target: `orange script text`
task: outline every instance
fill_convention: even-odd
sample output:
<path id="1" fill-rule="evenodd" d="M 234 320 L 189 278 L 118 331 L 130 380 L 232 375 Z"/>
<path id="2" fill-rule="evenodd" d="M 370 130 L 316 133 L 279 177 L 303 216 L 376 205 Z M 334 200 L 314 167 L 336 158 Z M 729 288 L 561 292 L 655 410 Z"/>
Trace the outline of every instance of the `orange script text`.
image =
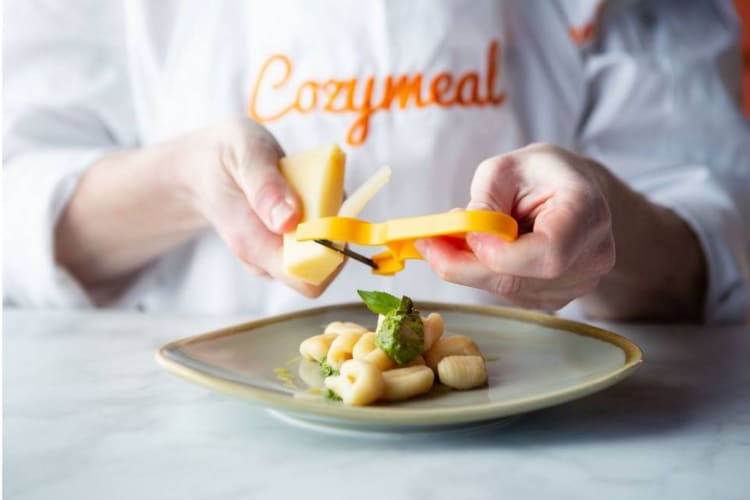
<path id="1" fill-rule="evenodd" d="M 431 106 L 446 107 L 472 107 L 501 106 L 505 100 L 506 94 L 495 89 L 501 73 L 498 65 L 500 46 L 499 41 L 492 41 L 487 49 L 486 68 L 482 76 L 479 72 L 472 70 L 457 74 L 449 71 L 438 72 L 428 79 L 420 71 L 410 74 L 390 75 L 380 78 L 373 76 L 362 78 L 306 80 L 294 87 L 289 83 L 293 76 L 294 68 L 292 60 L 284 54 L 273 54 L 261 65 L 250 99 L 248 112 L 251 118 L 261 123 L 265 123 L 280 119 L 291 113 L 307 114 L 317 111 L 336 114 L 350 113 L 356 116 L 348 131 L 346 139 L 349 145 L 356 146 L 363 144 L 369 135 L 371 117 L 377 112 L 388 112 L 394 109 L 423 108 Z M 273 93 L 281 93 L 281 98 L 272 101 L 283 103 L 274 111 L 261 114 L 257 105 Z"/>

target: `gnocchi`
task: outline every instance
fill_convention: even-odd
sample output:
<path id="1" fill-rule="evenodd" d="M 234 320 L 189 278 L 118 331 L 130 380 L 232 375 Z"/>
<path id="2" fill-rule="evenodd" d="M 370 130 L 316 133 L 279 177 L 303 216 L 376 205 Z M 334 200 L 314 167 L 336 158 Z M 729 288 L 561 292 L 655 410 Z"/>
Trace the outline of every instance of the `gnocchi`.
<path id="1" fill-rule="evenodd" d="M 360 359 L 371 363 L 375 365 L 382 371 L 389 370 L 396 367 L 397 363 L 389 357 L 379 348 L 375 344 L 376 336 L 376 332 L 369 332 L 362 335 L 359 340 L 355 345 L 352 353 L 354 359 Z"/>
<path id="2" fill-rule="evenodd" d="M 394 369 L 383 372 L 384 388 L 382 399 L 386 401 L 401 401 L 427 392 L 431 389 L 434 379 L 434 374 L 432 370 L 423 364 L 414 366 Z"/>
<path id="3" fill-rule="evenodd" d="M 367 331 L 367 329 L 361 325 L 353 322 L 343 322 L 335 321 L 328 324 L 324 330 L 324 334 L 332 334 L 339 335 L 347 333 L 363 333 Z"/>
<path id="4" fill-rule="evenodd" d="M 425 354 L 425 359 L 428 366 L 436 372 L 438 364 L 444 357 L 451 355 L 470 355 L 481 356 L 480 352 L 476 344 L 468 337 L 460 335 L 438 339 L 435 343 Z"/>
<path id="5" fill-rule="evenodd" d="M 300 352 L 305 360 L 320 363 L 319 368 L 311 363 L 325 378 L 320 379 L 329 397 L 341 399 L 344 404 L 357 406 L 368 405 L 379 401 L 394 402 L 406 400 L 429 392 L 437 381 L 452 389 L 465 390 L 483 386 L 487 383 L 488 377 L 485 361 L 474 341 L 464 335 L 444 336 L 444 321 L 439 313 L 431 313 L 426 316 L 420 316 L 422 329 L 420 341 L 422 347 L 406 359 L 400 359 L 402 364 L 392 359 L 387 345 L 379 344 L 378 331 L 384 323 L 385 315 L 379 314 L 376 331 L 370 331 L 364 326 L 356 323 L 336 321 L 327 325 L 322 333 L 305 339 L 300 345 Z"/>
<path id="6" fill-rule="evenodd" d="M 437 372 L 441 383 L 455 389 L 462 390 L 480 386 L 485 384 L 487 380 L 487 374 L 484 361 L 481 356 L 473 355 L 451 355 L 443 358 L 437 365 Z"/>
<path id="7" fill-rule="evenodd" d="M 334 334 L 320 334 L 309 338 L 303 341 L 300 346 L 300 353 L 306 360 L 320 361 L 325 358 L 333 340 L 338 336 Z"/>
<path id="8" fill-rule="evenodd" d="M 373 364 L 360 360 L 352 360 L 346 362 L 341 366 L 340 375 L 327 377 L 325 381 L 326 387 L 336 393 L 342 400 L 346 404 L 358 406 L 368 405 L 381 397 L 384 391 L 384 382 L 382 373 Z"/>
<path id="9" fill-rule="evenodd" d="M 444 328 L 443 317 L 437 313 L 430 313 L 427 317 L 422 319 L 424 326 L 424 342 L 423 353 L 429 350 L 436 341 L 442 336 Z"/>
<path id="10" fill-rule="evenodd" d="M 337 335 L 335 339 L 331 342 L 330 347 L 326 355 L 326 362 L 334 369 L 340 369 L 344 362 L 350 359 L 352 359 L 354 346 L 360 339 L 363 333 L 359 332 L 348 332 Z"/>

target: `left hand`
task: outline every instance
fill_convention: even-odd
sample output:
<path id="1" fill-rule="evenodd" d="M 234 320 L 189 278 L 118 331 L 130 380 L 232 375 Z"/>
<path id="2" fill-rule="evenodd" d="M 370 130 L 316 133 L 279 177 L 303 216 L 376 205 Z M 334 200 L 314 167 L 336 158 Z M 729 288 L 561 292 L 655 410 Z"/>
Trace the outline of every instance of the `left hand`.
<path id="1" fill-rule="evenodd" d="M 510 303 L 524 307 L 556 311 L 569 302 L 594 290 L 602 276 L 613 268 L 615 261 L 615 248 L 610 210 L 606 195 L 608 179 L 613 178 L 602 166 L 591 160 L 554 146 L 535 144 L 486 160 L 476 168 L 471 187 L 471 200 L 466 209 L 500 211 L 511 215 L 518 221 L 520 230 L 517 241 L 509 243 L 493 235 L 471 232 L 465 239 L 471 251 L 454 246 L 447 238 L 433 238 L 417 241 L 417 248 L 437 275 L 447 281 L 485 290 Z"/>

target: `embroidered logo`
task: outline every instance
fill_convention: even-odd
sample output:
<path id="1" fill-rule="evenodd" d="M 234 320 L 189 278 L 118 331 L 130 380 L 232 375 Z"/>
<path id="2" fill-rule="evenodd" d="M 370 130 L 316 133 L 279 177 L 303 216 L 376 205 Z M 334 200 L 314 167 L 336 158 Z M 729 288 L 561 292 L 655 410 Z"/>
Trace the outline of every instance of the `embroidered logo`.
<path id="1" fill-rule="evenodd" d="M 352 146 L 359 146 L 365 142 L 369 134 L 371 118 L 375 113 L 391 111 L 395 109 L 437 107 L 500 107 L 506 99 L 506 94 L 496 89 L 500 76 L 499 58 L 500 46 L 499 41 L 493 40 L 487 50 L 486 67 L 483 73 L 471 70 L 458 74 L 447 71 L 436 73 L 429 79 L 419 72 L 408 74 L 390 75 L 380 78 L 369 76 L 364 78 L 305 80 L 293 89 L 289 83 L 294 71 L 293 61 L 285 54 L 272 54 L 261 66 L 250 97 L 248 113 L 251 118 L 261 123 L 273 122 L 293 113 L 304 115 L 315 112 L 338 114 L 354 114 L 354 120 L 347 133 L 346 142 Z M 288 95 L 287 102 L 273 111 L 261 113 L 257 105 L 273 93 L 282 93 L 282 97 Z"/>

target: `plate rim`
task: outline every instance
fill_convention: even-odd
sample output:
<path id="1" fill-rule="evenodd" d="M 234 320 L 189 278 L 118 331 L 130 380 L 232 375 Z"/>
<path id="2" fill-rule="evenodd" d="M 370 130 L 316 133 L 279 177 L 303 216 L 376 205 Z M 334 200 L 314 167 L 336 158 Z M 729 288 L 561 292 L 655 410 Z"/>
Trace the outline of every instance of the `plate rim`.
<path id="1" fill-rule="evenodd" d="M 198 342 L 244 333 L 271 324 L 333 312 L 366 308 L 362 302 L 351 302 L 305 309 L 256 319 L 168 342 L 155 351 L 155 360 L 169 372 L 189 381 L 229 395 L 240 397 L 276 410 L 344 421 L 350 423 L 358 421 L 370 425 L 428 426 L 479 421 L 519 414 L 555 405 L 583 397 L 615 384 L 633 373 L 643 361 L 642 349 L 629 339 L 608 330 L 581 322 L 538 312 L 502 306 L 416 301 L 421 309 L 468 313 L 497 317 L 546 326 L 606 342 L 621 349 L 626 357 L 623 365 L 593 379 L 560 389 L 512 399 L 454 407 L 418 408 L 391 406 L 350 407 L 334 402 L 313 401 L 229 380 L 181 363 L 167 356 L 169 351 Z"/>

